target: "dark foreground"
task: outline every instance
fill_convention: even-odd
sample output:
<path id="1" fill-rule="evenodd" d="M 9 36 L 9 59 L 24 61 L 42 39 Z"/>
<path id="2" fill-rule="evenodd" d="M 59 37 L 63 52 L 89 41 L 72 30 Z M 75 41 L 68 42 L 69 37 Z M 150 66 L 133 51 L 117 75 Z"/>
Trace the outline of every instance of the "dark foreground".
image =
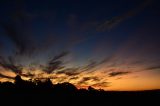
<path id="1" fill-rule="evenodd" d="M 73 105 L 76 106 L 78 105 L 85 106 L 85 105 L 92 106 L 94 105 L 99 106 L 145 106 L 143 105 L 152 106 L 160 106 L 160 90 L 141 91 L 131 92 L 125 92 L 97 90 L 91 87 L 87 89 L 78 89 L 73 85 L 69 83 L 65 83 L 53 85 L 50 81 L 51 80 L 45 80 L 47 81 L 43 82 L 37 80 L 36 83 L 31 81 L 24 81 L 19 78 L 17 78 L 15 82 L 16 83 L 8 83 L 10 82 L 2 83 L 0 85 L 0 106 L 4 106 L 8 105 L 13 106 L 25 106 L 23 105 L 32 106 L 40 106 L 38 105 L 47 106 L 59 106 L 63 105 L 64 106 L 68 105 L 69 106 Z"/>

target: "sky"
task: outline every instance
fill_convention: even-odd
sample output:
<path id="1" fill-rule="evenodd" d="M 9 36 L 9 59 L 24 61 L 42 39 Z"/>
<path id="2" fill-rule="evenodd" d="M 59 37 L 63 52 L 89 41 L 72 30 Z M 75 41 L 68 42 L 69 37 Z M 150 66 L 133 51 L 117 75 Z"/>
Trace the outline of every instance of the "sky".
<path id="1" fill-rule="evenodd" d="M 21 75 L 23 79 L 27 80 L 31 78 L 34 79 L 41 79 L 50 78 L 54 84 L 55 83 L 69 82 L 75 85 L 79 88 L 84 88 L 91 86 L 98 89 L 111 90 L 141 90 L 160 89 L 160 28 L 160 8 L 158 0 L 44 0 L 1 0 L 0 3 L 0 75 L 0 81 L 12 81 L 16 75 Z"/>

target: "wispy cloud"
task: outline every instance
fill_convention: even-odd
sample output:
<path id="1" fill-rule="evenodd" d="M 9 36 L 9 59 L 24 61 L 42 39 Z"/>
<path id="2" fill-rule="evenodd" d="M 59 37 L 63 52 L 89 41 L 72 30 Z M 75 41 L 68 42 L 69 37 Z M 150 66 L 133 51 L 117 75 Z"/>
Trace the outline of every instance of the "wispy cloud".
<path id="1" fill-rule="evenodd" d="M 63 66 L 63 61 L 60 59 L 62 58 L 68 54 L 68 52 L 63 52 L 55 56 L 51 59 L 49 61 L 45 66 L 44 65 L 42 70 L 45 72 L 50 73 L 51 73 L 56 70 L 64 68 L 66 66 Z"/>
<path id="2" fill-rule="evenodd" d="M 14 79 L 14 77 L 9 76 L 1 74 L 0 73 L 0 77 L 3 78 Z"/>
<path id="3" fill-rule="evenodd" d="M 14 60 L 13 61 L 11 57 L 8 58 L 8 61 L 7 61 L 2 57 L 0 57 L 0 66 L 6 69 L 6 70 L 10 70 L 16 73 L 21 73 L 22 69 L 22 66 L 20 65 L 15 65 Z"/>
<path id="4" fill-rule="evenodd" d="M 17 8 L 13 9 L 12 14 L 10 14 L 9 19 L 8 21 L 0 20 L 0 25 L 4 32 L 7 37 L 12 40 L 12 41 L 15 45 L 16 47 L 16 54 L 21 55 L 26 55 L 26 54 L 28 55 L 34 51 L 34 47 L 33 42 L 30 41 L 33 41 L 29 38 L 32 37 L 28 35 L 29 29 L 30 28 L 27 28 L 28 23 L 29 19 L 28 15 L 27 17 L 25 10 L 24 12 L 23 3 L 24 2 L 18 1 L 16 1 L 16 7 Z M 31 43 L 28 43 L 29 42 Z"/>
<path id="5" fill-rule="evenodd" d="M 113 17 L 112 19 L 108 20 L 103 23 L 102 23 L 98 26 L 96 30 L 99 31 L 103 31 L 110 30 L 115 27 L 119 24 L 127 19 L 136 15 L 146 8 L 149 4 L 150 6 L 151 0 L 145 0 L 145 2 L 144 2 L 135 8 L 127 12 L 122 15 Z"/>
<path id="6" fill-rule="evenodd" d="M 80 72 L 79 73 L 79 68 L 65 68 L 67 69 L 63 69 L 60 71 L 56 72 L 56 74 L 62 74 L 62 73 L 67 75 L 70 76 L 74 76 L 79 74 Z"/>
<path id="7" fill-rule="evenodd" d="M 97 87 L 102 88 L 100 87 L 104 88 L 102 87 L 107 87 L 111 85 L 108 85 L 112 82 L 102 81 L 104 82 L 98 82 L 94 84 L 93 84 L 90 86 Z"/>
<path id="8" fill-rule="evenodd" d="M 98 77 L 94 76 L 87 76 L 89 77 L 84 77 L 77 83 L 80 84 L 87 84 L 89 80 L 90 81 L 96 82 L 96 83 L 100 81 L 100 79 Z"/>
<path id="9" fill-rule="evenodd" d="M 148 70 L 160 70 L 160 65 L 154 65 L 156 66 L 152 66 L 145 68 Z"/>
<path id="10" fill-rule="evenodd" d="M 122 72 L 118 71 L 120 72 L 113 72 L 109 73 L 109 77 L 112 77 L 124 75 L 131 73 L 132 72 Z"/>

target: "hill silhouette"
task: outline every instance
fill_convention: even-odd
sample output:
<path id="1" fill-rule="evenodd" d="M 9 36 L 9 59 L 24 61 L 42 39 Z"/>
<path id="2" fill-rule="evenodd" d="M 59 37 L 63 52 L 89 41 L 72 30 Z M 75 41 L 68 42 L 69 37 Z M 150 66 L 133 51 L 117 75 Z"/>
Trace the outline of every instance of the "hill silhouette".
<path id="1" fill-rule="evenodd" d="M 43 81 L 36 79 L 24 80 L 20 78 L 22 77 L 18 75 L 15 77 L 15 81 L 14 83 L 10 82 L 1 82 L 0 85 L 0 95 L 1 104 L 3 103 L 6 105 L 11 103 L 13 105 L 45 105 L 54 106 L 55 104 L 60 105 L 88 105 L 103 105 L 107 106 L 132 105 L 152 105 L 152 106 L 156 104 L 156 105 L 160 104 L 158 100 L 160 96 L 160 90 L 142 91 L 136 91 L 132 92 L 126 91 L 105 91 L 102 89 L 95 89 L 89 85 L 88 89 L 78 89 L 72 84 L 67 82 L 55 84 L 52 84 L 51 80 L 50 79 L 46 79 Z"/>

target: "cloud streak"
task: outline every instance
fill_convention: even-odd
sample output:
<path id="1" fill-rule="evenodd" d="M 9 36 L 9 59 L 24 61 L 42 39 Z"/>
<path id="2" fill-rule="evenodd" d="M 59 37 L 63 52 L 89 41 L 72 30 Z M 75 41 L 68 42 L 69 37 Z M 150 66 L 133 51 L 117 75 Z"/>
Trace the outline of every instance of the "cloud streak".
<path id="1" fill-rule="evenodd" d="M 0 77 L 3 78 L 14 79 L 14 77 L 11 77 L 6 75 L 0 74 Z"/>
<path id="2" fill-rule="evenodd" d="M 108 20 L 103 23 L 102 23 L 95 29 L 98 31 L 103 31 L 101 32 L 105 31 L 110 30 L 115 27 L 119 24 L 127 19 L 136 15 L 146 8 L 149 4 L 150 6 L 151 0 L 145 0 L 145 2 L 144 2 L 140 5 L 133 9 L 127 12 L 122 15 L 113 17 L 112 19 Z"/>
<path id="3" fill-rule="evenodd" d="M 60 54 L 55 56 L 50 60 L 49 61 L 44 67 L 43 65 L 43 71 L 48 73 L 52 73 L 54 71 L 59 69 L 63 69 L 64 68 L 63 63 L 64 62 L 60 59 L 64 57 L 69 53 L 67 52 L 64 52 L 60 53 Z"/>
<path id="4" fill-rule="evenodd" d="M 9 58 L 7 62 L 3 57 L 0 57 L 0 66 L 6 69 L 6 70 L 10 70 L 16 73 L 21 73 L 22 70 L 22 66 L 20 65 L 15 65 L 13 60 L 11 59 L 13 58 Z"/>
<path id="5" fill-rule="evenodd" d="M 112 77 L 124 75 L 131 73 L 132 72 L 122 72 L 118 71 L 120 72 L 113 72 L 109 73 L 109 77 Z"/>
<path id="6" fill-rule="evenodd" d="M 148 67 L 145 69 L 150 70 L 160 70 L 160 66 L 159 65 L 155 65 L 153 66 Z"/>

